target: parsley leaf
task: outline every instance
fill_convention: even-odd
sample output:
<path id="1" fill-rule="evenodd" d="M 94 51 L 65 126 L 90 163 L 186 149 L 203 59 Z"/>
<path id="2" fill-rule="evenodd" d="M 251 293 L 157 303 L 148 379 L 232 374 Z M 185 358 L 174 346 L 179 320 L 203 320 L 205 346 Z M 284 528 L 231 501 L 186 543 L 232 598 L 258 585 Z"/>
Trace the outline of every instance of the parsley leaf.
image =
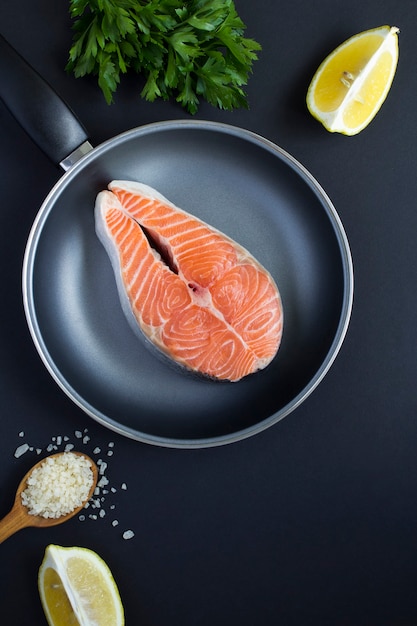
<path id="1" fill-rule="evenodd" d="M 74 33 L 73 40 L 66 69 L 77 77 L 88 75 L 97 76 L 98 83 L 108 104 L 112 103 L 122 74 L 133 71 L 143 76 L 145 81 L 141 96 L 149 101 L 174 97 L 189 113 L 196 114 L 201 98 L 221 109 L 232 110 L 239 107 L 248 108 L 247 98 L 244 89 L 261 46 L 255 40 L 244 37 L 246 27 L 237 13 L 233 0 L 69 0 Z"/>

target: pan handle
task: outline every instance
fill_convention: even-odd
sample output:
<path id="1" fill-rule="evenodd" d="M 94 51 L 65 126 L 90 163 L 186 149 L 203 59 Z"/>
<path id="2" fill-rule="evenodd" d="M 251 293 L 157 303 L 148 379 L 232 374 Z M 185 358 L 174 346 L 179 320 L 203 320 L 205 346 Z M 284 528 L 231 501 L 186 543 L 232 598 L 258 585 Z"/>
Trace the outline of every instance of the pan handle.
<path id="1" fill-rule="evenodd" d="M 85 130 L 72 111 L 45 80 L 36 72 L 0 34 L 0 98 L 25 131 L 53 162 L 61 165 L 64 169 L 68 169 L 72 163 L 76 161 L 80 154 L 87 152 L 91 147 Z M 67 159 L 75 152 L 73 159 Z"/>

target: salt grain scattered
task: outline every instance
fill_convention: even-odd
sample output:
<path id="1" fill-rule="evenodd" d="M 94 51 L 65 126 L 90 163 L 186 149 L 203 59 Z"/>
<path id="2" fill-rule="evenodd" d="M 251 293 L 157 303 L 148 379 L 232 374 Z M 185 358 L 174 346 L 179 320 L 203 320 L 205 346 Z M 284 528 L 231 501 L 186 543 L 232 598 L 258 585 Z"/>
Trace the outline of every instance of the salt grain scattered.
<path id="1" fill-rule="evenodd" d="M 113 520 L 112 522 L 112 526 L 115 527 L 119 524 L 119 521 L 117 520 Z"/>
<path id="2" fill-rule="evenodd" d="M 122 536 L 123 536 L 123 539 L 127 540 L 133 538 L 134 536 L 134 532 L 132 530 L 128 530 L 124 532 Z"/>
<path id="3" fill-rule="evenodd" d="M 127 486 L 126 483 L 122 483 L 121 488 L 123 490 L 127 490 Z"/>
<path id="4" fill-rule="evenodd" d="M 26 443 L 19 446 L 18 446 L 14 453 L 15 458 L 19 458 L 29 450 L 29 445 Z"/>

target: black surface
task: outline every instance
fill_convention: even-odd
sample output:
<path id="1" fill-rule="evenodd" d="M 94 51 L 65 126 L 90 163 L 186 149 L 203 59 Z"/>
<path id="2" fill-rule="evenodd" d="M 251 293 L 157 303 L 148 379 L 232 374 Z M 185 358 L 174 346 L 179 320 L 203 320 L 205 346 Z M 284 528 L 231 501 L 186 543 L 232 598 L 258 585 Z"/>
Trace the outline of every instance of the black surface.
<path id="1" fill-rule="evenodd" d="M 14 625 L 45 623 L 36 588 L 37 571 L 47 543 L 87 546 L 98 551 L 111 567 L 122 594 L 128 624 L 163 625 L 255 624 L 381 626 L 413 626 L 417 623 L 416 454 L 417 435 L 415 377 L 417 252 L 415 247 L 417 186 L 415 149 L 417 137 L 416 6 L 414 2 L 281 2 L 237 0 L 237 9 L 248 26 L 248 34 L 261 42 L 264 49 L 248 86 L 251 109 L 230 114 L 202 105 L 198 117 L 234 124 L 260 133 L 288 150 L 315 175 L 333 201 L 348 233 L 355 269 L 355 300 L 351 324 L 340 354 L 320 386 L 296 411 L 273 427 L 241 443 L 205 450 L 172 450 L 145 445 L 111 433 L 87 417 L 58 388 L 42 364 L 30 338 L 23 313 L 21 287 L 23 253 L 31 225 L 45 196 L 61 174 L 17 126 L 4 106 L 0 108 L 2 177 L 1 246 L 2 260 L 0 454 L 0 516 L 10 509 L 15 487 L 36 456 L 35 451 L 15 460 L 12 452 L 23 440 L 44 449 L 52 437 L 88 428 L 91 441 L 78 447 L 89 450 L 115 443 L 107 474 L 118 490 L 112 497 L 117 508 L 99 520 L 73 521 L 50 530 L 26 529 L 0 546 L 2 622 Z M 140 80 L 132 76 L 123 81 L 114 106 L 107 107 L 93 80 L 75 80 L 63 71 L 72 34 L 66 7 L 51 0 L 1 4 L 2 33 L 66 99 L 85 124 L 95 145 L 118 133 L 149 122 L 185 117 L 175 103 L 146 103 L 139 100 Z M 304 99 L 310 78 L 325 54 L 351 34 L 386 23 L 400 27 L 400 61 L 392 90 L 374 122 L 358 136 L 350 138 L 329 134 L 306 113 Z M 137 533 L 129 542 L 120 537 L 126 527 Z M 118 487 L 125 480 L 127 492 Z"/>

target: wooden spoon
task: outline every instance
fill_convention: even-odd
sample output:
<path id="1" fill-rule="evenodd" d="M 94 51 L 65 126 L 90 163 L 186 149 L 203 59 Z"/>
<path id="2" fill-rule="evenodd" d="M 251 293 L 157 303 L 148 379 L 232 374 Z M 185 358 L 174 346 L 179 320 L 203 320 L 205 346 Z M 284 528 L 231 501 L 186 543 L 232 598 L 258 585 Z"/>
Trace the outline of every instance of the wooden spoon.
<path id="1" fill-rule="evenodd" d="M 71 451 L 71 454 L 75 454 L 84 457 L 91 462 L 91 469 L 93 473 L 93 482 L 86 500 L 78 507 L 71 512 L 56 518 L 45 518 L 40 515 L 31 515 L 28 508 L 22 504 L 21 494 L 25 489 L 27 485 L 27 481 L 32 472 L 43 463 L 46 459 L 42 459 L 29 470 L 21 481 L 18 487 L 13 507 L 9 513 L 0 521 L 0 544 L 13 534 L 26 527 L 48 527 L 60 524 L 70 519 L 82 510 L 86 503 L 93 495 L 98 479 L 98 470 L 96 465 L 88 455 L 78 452 Z M 50 456 L 52 458 L 65 454 L 65 452 L 61 452 Z"/>

